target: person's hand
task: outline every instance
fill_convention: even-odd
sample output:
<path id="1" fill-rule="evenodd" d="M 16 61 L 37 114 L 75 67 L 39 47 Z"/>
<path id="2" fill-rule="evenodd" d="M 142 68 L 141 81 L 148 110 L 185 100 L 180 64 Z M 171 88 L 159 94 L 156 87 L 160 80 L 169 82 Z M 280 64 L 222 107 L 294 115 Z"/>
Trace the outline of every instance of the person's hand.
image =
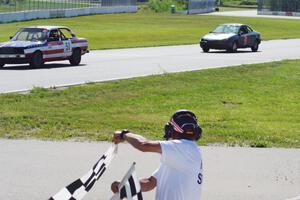
<path id="1" fill-rule="evenodd" d="M 113 135 L 112 142 L 115 144 L 119 144 L 119 143 L 124 141 L 121 137 L 121 131 L 115 131 L 115 133 Z"/>
<path id="2" fill-rule="evenodd" d="M 111 191 L 114 193 L 118 192 L 118 185 L 121 183 L 118 181 L 116 181 L 112 183 L 111 186 Z"/>

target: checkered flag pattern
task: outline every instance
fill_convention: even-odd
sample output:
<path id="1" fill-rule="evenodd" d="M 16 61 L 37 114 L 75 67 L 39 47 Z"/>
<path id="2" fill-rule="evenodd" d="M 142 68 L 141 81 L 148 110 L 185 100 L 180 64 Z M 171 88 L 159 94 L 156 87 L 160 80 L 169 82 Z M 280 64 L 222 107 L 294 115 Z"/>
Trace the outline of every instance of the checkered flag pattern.
<path id="1" fill-rule="evenodd" d="M 140 183 L 135 171 L 135 163 L 133 163 L 131 167 L 126 174 L 120 183 L 118 187 L 119 188 L 119 192 L 114 195 L 110 200 L 124 200 L 143 200 Z"/>
<path id="2" fill-rule="evenodd" d="M 90 191 L 96 181 L 100 178 L 107 168 L 111 161 L 114 157 L 117 151 L 117 145 L 112 145 L 106 152 L 97 162 L 90 171 L 87 172 L 84 176 L 79 179 L 76 180 L 64 188 L 61 189 L 56 195 L 52 196 L 49 200 L 79 200 L 83 198 L 86 194 L 86 193 Z"/>

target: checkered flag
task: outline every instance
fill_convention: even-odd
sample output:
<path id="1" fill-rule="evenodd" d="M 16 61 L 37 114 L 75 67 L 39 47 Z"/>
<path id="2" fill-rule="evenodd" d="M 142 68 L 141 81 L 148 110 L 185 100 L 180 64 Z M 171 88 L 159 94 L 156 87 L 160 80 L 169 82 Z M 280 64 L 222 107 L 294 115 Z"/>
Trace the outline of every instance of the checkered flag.
<path id="1" fill-rule="evenodd" d="M 119 188 L 119 192 L 115 193 L 115 195 L 109 200 L 124 200 L 122 199 L 131 200 L 143 200 L 140 183 L 136 175 L 135 168 L 135 163 L 133 163 L 131 167 L 126 174 L 120 183 L 118 187 Z"/>
<path id="2" fill-rule="evenodd" d="M 86 193 L 90 191 L 96 181 L 100 178 L 107 168 L 111 161 L 114 157 L 117 151 L 117 145 L 112 145 L 106 152 L 97 162 L 89 172 L 79 179 L 75 180 L 75 181 L 64 188 L 61 189 L 56 195 L 52 196 L 49 200 L 79 200 L 83 198 L 86 194 Z"/>

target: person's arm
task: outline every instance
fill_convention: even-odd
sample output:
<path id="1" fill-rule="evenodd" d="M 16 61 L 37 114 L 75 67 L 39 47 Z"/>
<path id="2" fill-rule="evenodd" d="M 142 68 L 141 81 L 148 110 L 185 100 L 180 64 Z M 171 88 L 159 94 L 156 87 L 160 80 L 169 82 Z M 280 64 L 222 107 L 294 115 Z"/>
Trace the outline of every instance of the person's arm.
<path id="1" fill-rule="evenodd" d="M 152 190 L 156 187 L 157 183 L 156 178 L 152 176 L 148 178 L 146 178 L 140 179 L 140 183 L 142 192 L 146 192 Z"/>
<path id="2" fill-rule="evenodd" d="M 142 192 L 146 192 L 151 190 L 155 188 L 157 183 L 155 177 L 152 176 L 148 178 L 144 178 L 140 179 L 140 183 L 141 189 Z M 119 188 L 118 187 L 120 183 L 119 181 L 116 181 L 111 184 L 111 191 L 114 193 L 118 192 Z"/>
<path id="3" fill-rule="evenodd" d="M 139 150 L 143 152 L 152 152 L 161 153 L 161 147 L 159 142 L 155 141 L 146 140 L 145 138 L 139 135 L 131 133 L 123 134 L 123 138 L 121 132 L 122 131 L 116 131 L 114 134 L 113 138 L 113 142 L 116 144 L 120 143 L 121 142 L 126 141 L 132 145 L 134 147 Z"/>

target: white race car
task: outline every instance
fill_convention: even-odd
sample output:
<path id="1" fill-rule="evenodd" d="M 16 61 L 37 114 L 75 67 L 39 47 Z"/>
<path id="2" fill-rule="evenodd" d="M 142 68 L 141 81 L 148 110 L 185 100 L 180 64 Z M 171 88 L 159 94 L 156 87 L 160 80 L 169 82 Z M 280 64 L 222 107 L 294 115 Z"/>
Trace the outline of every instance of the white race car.
<path id="1" fill-rule="evenodd" d="M 69 60 L 71 65 L 79 65 L 81 61 L 81 55 L 88 53 L 88 41 L 83 38 L 78 38 L 69 28 L 62 26 L 32 26 L 20 29 L 8 42 L 0 43 L 0 67 L 2 67 L 6 64 L 16 64 L 29 63 L 31 67 L 35 68 L 40 67 L 46 62 L 52 61 L 65 60 Z"/>

